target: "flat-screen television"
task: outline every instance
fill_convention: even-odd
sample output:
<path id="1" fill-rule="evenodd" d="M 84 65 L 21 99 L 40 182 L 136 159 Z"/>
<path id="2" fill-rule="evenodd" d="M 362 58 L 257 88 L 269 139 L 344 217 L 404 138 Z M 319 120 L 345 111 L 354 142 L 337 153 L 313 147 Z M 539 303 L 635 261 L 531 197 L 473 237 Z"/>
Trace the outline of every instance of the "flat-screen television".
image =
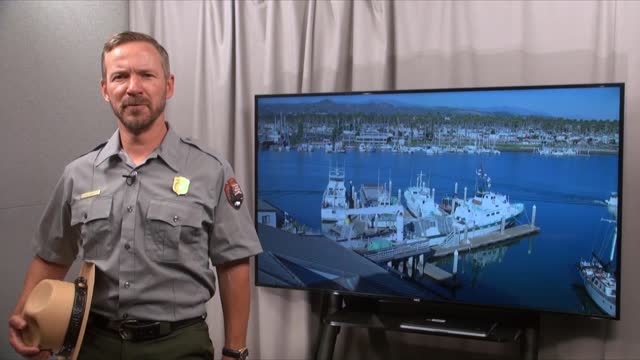
<path id="1" fill-rule="evenodd" d="M 257 257 L 255 282 L 259 286 L 320 291 L 380 299 L 522 311 L 562 313 L 613 319 L 620 319 L 620 275 L 624 83 L 568 85 L 260 95 L 255 96 L 256 228 L 265 252 Z"/>

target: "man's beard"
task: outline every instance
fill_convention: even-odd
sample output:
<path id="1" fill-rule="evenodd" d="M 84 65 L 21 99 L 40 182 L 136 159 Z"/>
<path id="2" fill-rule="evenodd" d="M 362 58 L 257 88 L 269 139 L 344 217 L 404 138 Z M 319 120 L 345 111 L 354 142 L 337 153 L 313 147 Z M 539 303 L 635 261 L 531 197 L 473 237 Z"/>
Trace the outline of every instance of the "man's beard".
<path id="1" fill-rule="evenodd" d="M 163 112 L 167 103 L 163 100 L 157 108 L 152 107 L 149 100 L 142 98 L 130 98 L 125 100 L 117 107 L 112 103 L 112 108 L 113 112 L 126 129 L 132 133 L 137 135 L 142 133 L 151 127 Z M 149 109 L 150 113 L 148 117 L 139 117 L 142 110 L 135 109 L 127 111 L 127 107 L 132 105 L 141 105 L 145 106 Z M 125 113 L 129 111 L 129 114 Z"/>

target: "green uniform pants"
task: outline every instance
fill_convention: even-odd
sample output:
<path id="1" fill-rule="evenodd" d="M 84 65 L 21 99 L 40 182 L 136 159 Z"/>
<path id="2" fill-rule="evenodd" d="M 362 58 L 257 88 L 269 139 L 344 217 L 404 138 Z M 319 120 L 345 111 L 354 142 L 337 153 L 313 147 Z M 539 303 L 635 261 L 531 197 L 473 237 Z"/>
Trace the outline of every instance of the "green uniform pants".
<path id="1" fill-rule="evenodd" d="M 177 330 L 166 336 L 151 340 L 137 342 L 122 340 L 118 334 L 93 327 L 87 327 L 79 354 L 78 360 L 214 360 L 214 351 L 206 322 L 203 320 L 191 325 Z"/>

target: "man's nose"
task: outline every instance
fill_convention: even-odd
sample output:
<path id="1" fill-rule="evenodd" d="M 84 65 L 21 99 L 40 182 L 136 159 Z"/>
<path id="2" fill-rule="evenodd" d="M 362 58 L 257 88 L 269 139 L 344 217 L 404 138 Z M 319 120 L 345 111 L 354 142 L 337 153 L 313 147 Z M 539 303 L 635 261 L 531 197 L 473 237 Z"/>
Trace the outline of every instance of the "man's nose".
<path id="1" fill-rule="evenodd" d="M 132 75 L 129 79 L 129 81 L 127 89 L 127 93 L 132 94 L 137 94 L 141 93 L 142 89 L 141 84 L 140 77 L 136 75 Z"/>

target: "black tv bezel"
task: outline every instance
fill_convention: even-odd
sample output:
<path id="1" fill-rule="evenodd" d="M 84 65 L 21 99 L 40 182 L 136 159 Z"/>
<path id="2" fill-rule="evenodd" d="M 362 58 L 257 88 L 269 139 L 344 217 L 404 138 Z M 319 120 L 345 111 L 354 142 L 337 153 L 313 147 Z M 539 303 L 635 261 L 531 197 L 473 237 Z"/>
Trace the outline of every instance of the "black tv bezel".
<path id="1" fill-rule="evenodd" d="M 616 296 L 616 316 L 612 317 L 596 314 L 587 314 L 526 307 L 492 305 L 433 300 L 339 290 L 332 290 L 324 288 L 280 286 L 260 283 L 258 274 L 259 270 L 259 256 L 255 256 L 254 277 L 254 285 L 258 287 L 304 291 L 322 294 L 331 294 L 376 301 L 380 303 L 396 303 L 402 305 L 414 305 L 421 307 L 432 305 L 440 307 L 444 306 L 448 308 L 483 310 L 493 313 L 497 312 L 530 316 L 536 316 L 543 313 L 565 315 L 581 318 L 588 318 L 610 320 L 621 320 L 622 274 L 622 255 L 623 179 L 625 96 L 625 82 L 607 82 L 605 83 L 585 83 L 538 85 L 504 86 L 418 89 L 407 89 L 329 92 L 274 93 L 254 95 L 254 153 L 254 224 L 257 230 L 258 224 L 258 195 L 259 191 L 258 180 L 258 153 L 260 148 L 258 140 L 258 124 L 259 120 L 258 107 L 258 100 L 272 98 L 327 96 L 430 93 L 522 90 L 566 89 L 575 88 L 614 87 L 620 90 L 618 144 L 618 201 L 616 225 L 618 229 L 616 245 L 617 258 L 616 265 L 616 277 L 617 281 Z"/>

